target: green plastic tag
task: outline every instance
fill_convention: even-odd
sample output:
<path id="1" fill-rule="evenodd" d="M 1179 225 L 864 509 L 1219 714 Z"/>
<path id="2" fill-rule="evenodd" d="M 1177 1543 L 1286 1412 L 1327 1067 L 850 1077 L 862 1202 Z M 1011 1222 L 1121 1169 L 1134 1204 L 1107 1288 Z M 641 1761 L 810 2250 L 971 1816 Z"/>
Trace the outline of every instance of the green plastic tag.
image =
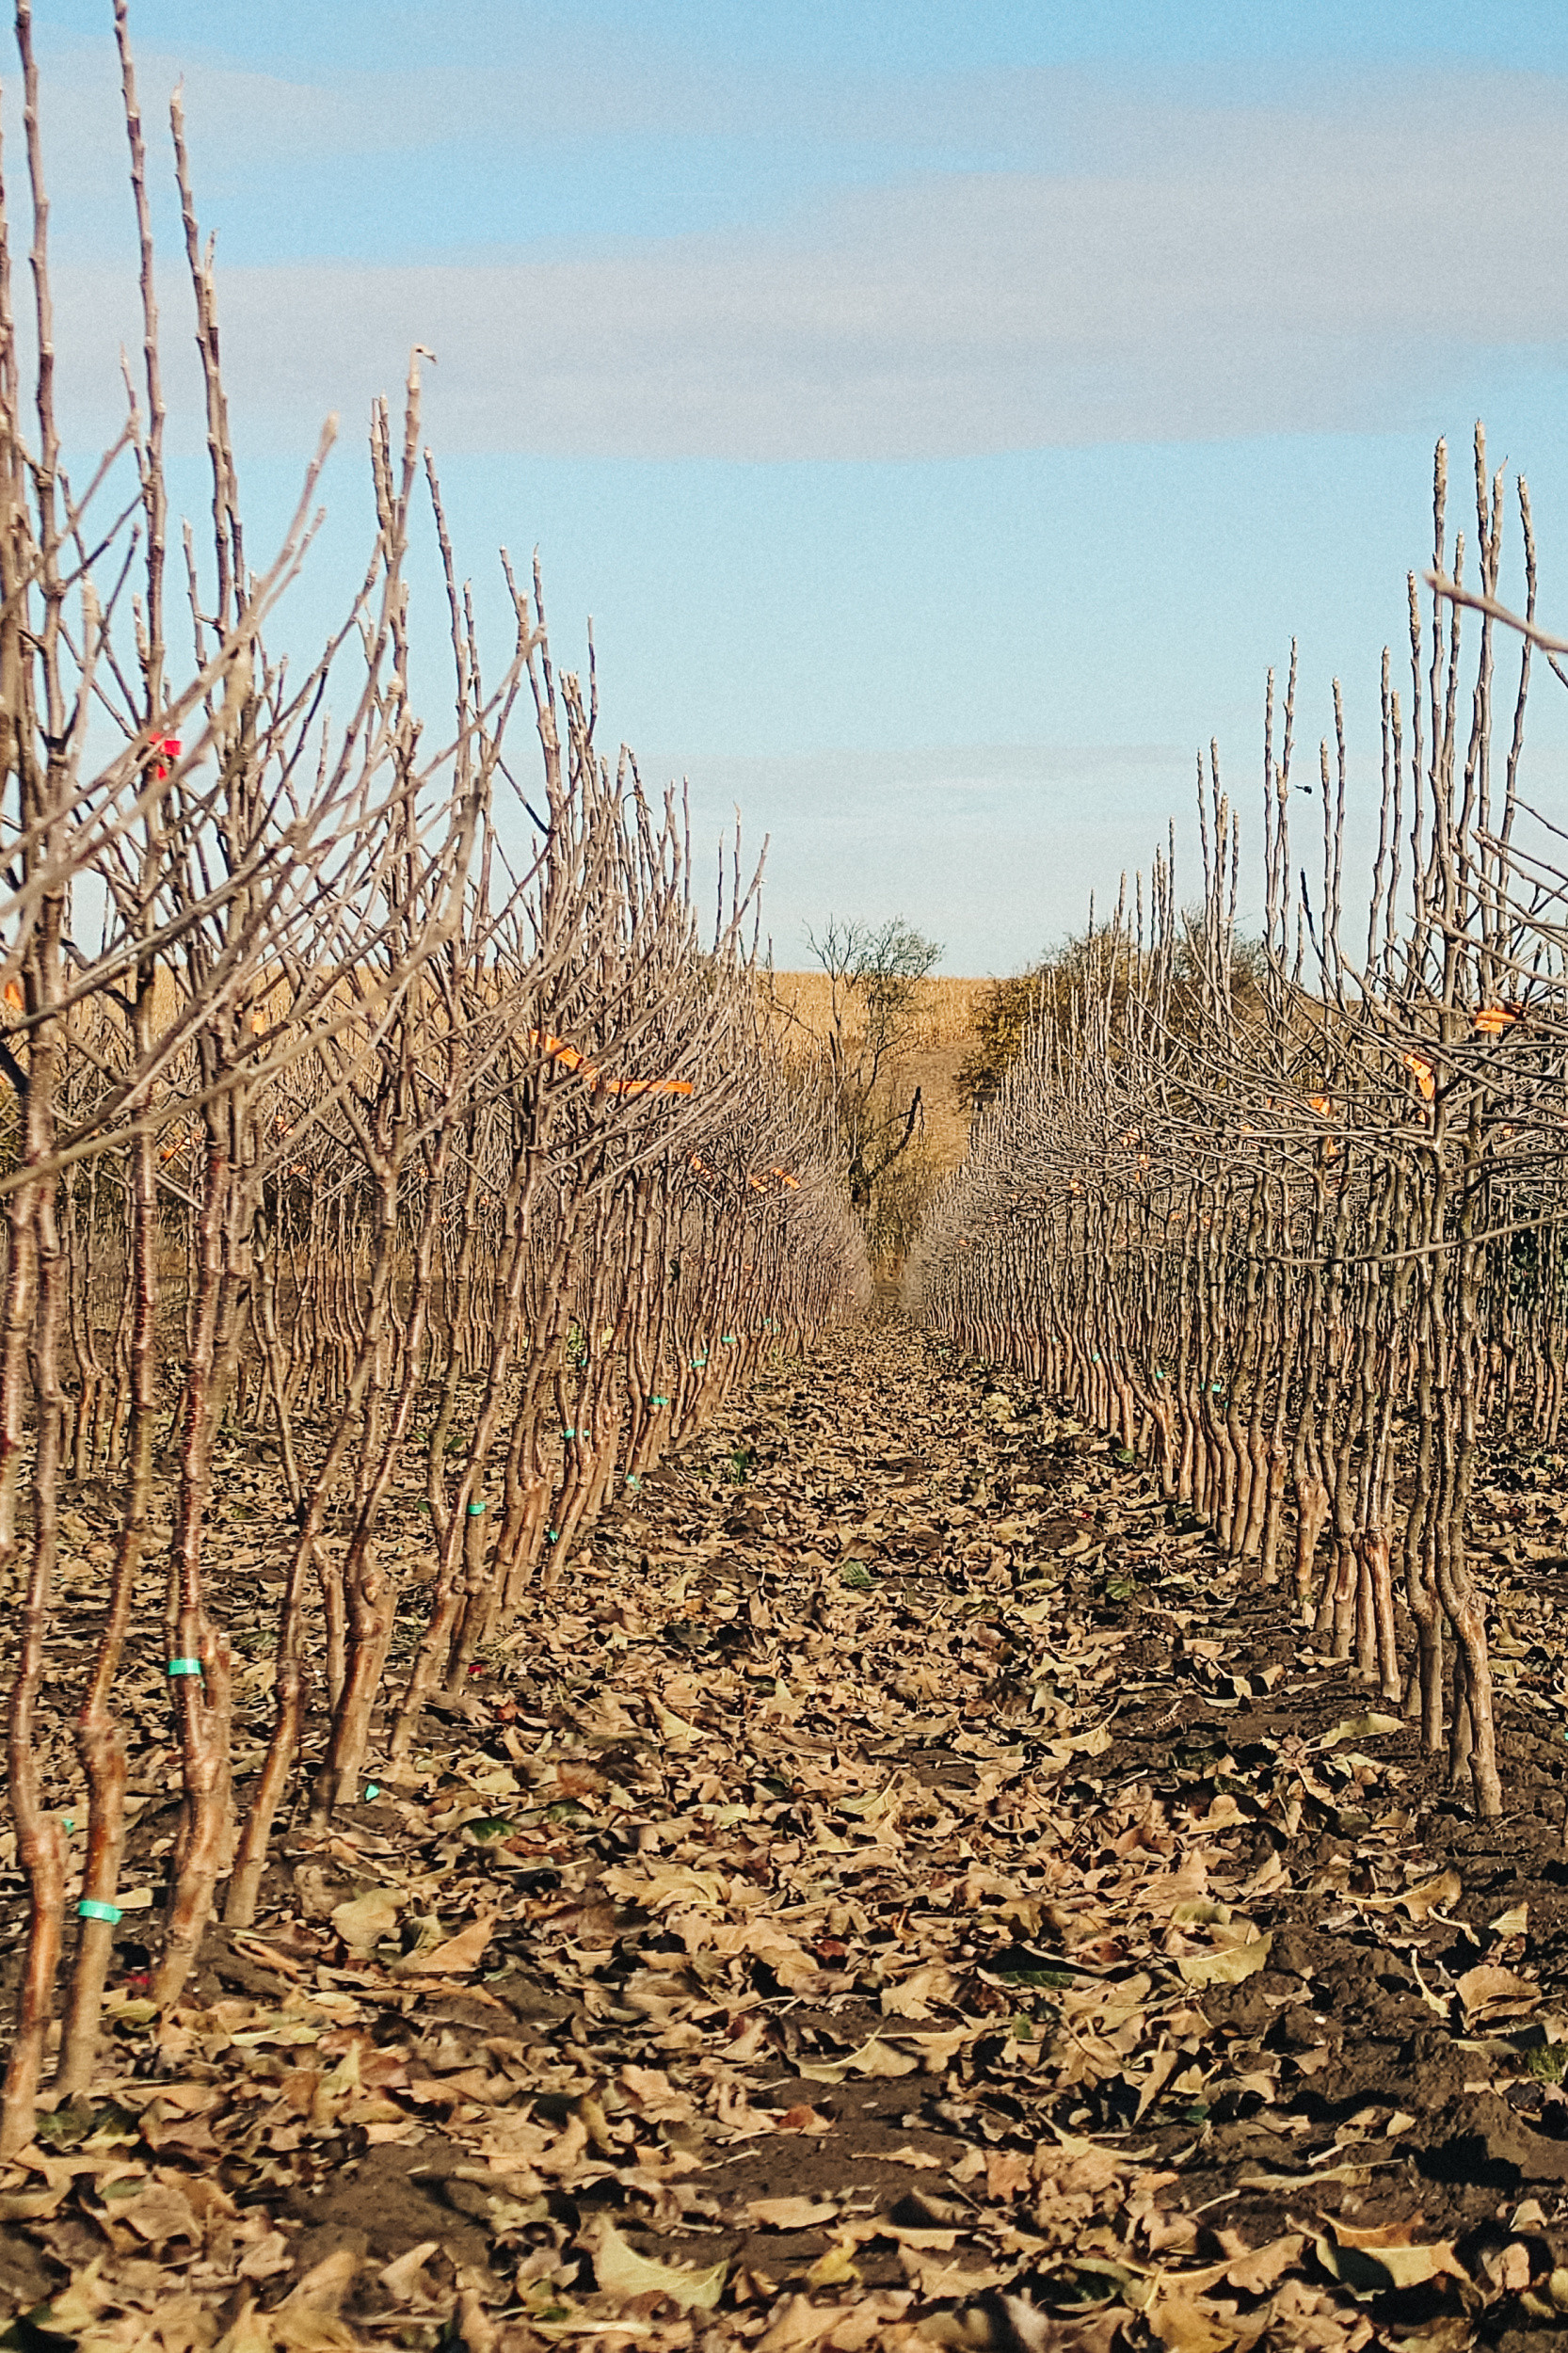
<path id="1" fill-rule="evenodd" d="M 121 1911 L 113 1904 L 91 1898 L 82 1898 L 77 1907 L 78 1916 L 85 1920 L 99 1921 L 113 1925 L 119 1924 L 122 1916 Z"/>
<path id="2" fill-rule="evenodd" d="M 198 1657 L 179 1657 L 168 1661 L 167 1673 L 171 1677 L 200 1675 L 203 1673 L 202 1662 Z"/>

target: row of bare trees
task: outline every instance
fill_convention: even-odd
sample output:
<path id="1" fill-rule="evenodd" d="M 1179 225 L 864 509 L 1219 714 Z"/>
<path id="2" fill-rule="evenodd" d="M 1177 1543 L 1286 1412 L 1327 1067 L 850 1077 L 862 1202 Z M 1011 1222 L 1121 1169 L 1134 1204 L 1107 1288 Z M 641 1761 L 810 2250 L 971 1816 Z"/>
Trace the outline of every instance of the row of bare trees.
<path id="1" fill-rule="evenodd" d="M 1526 1422 L 1550 1442 L 1560 1427 L 1568 1340 L 1568 980 L 1560 833 L 1522 797 L 1521 760 L 1532 654 L 1560 652 L 1535 627 L 1536 566 L 1527 487 L 1518 484 L 1528 608 L 1514 616 L 1498 601 L 1506 493 L 1477 429 L 1475 586 L 1463 534 L 1448 539 L 1446 452 L 1438 451 L 1430 601 L 1410 577 L 1407 689 L 1384 656 L 1380 830 L 1367 882 L 1347 893 L 1348 754 L 1340 696 L 1307 790 L 1321 796 L 1313 883 L 1292 840 L 1294 773 L 1295 669 L 1279 712 L 1271 677 L 1264 740 L 1260 938 L 1240 939 L 1241 844 L 1213 750 L 1198 775 L 1204 898 L 1194 913 L 1177 899 L 1172 847 L 1086 943 L 1070 988 L 1045 995 L 1023 1052 L 930 1219 L 913 1281 L 929 1315 L 973 1350 L 1026 1368 L 1158 1465 L 1164 1491 L 1211 1520 L 1224 1551 L 1268 1583 L 1291 1574 L 1305 1619 L 1412 1714 L 1488 1817 L 1501 1807 L 1484 1608 L 1467 1559 L 1467 1524 L 1480 1449 Z M 1500 650 L 1514 648 L 1500 726 L 1494 707 Z"/>
<path id="2" fill-rule="evenodd" d="M 127 1686 L 155 1589 L 182 1804 L 152 1988 L 161 2006 L 178 1998 L 216 1905 L 236 1925 L 253 1918 L 278 1812 L 304 1775 L 320 1823 L 371 1766 L 393 1774 L 414 1751 L 424 1704 L 453 1688 L 616 1496 L 640 1481 L 773 1348 L 801 1345 L 866 1297 L 864 1247 L 832 1165 L 823 1100 L 781 1069 L 759 1010 L 753 899 L 736 852 L 721 869 L 716 922 L 698 923 L 683 807 L 648 800 L 629 755 L 600 756 L 595 685 L 552 667 L 539 583 L 503 564 L 513 625 L 493 672 L 451 549 L 411 369 L 401 420 L 382 403 L 371 424 L 376 538 L 342 626 L 305 670 L 271 651 L 273 612 L 308 553 L 318 457 L 279 555 L 260 573 L 248 558 L 220 358 L 213 261 L 198 228 L 177 102 L 170 118 L 205 394 L 212 533 L 171 563 L 159 325 L 145 143 L 122 0 L 116 3 L 145 329 L 123 432 L 82 491 L 68 478 L 56 426 L 48 232 L 30 8 L 16 8 L 30 200 L 30 333 L 17 325 L 8 221 L 0 217 L 0 1560 L 15 1599 L 8 1794 L 31 1905 L 0 2153 L 31 2137 L 64 1961 L 71 1963 L 53 2096 L 88 2087 L 114 1942 L 127 1825 Z M 248 1433 L 273 1446 L 293 1519 L 280 1523 L 271 1729 L 238 1821 L 232 1651 L 214 1581 L 211 1524 L 221 1449 Z M 57 1651 L 61 1482 L 75 1478 L 113 1497 L 90 1666 L 72 1682 Z M 422 531 L 443 584 L 454 702 L 440 729 L 414 709 L 412 551 Z M 419 1625 L 396 1692 L 386 1679 L 410 1561 L 388 1510 L 413 1486 L 429 1515 Z M 67 1839 L 41 1718 L 74 1704 L 84 1835 Z M 520 704 L 537 739 L 540 784 L 520 785 L 513 741 Z"/>

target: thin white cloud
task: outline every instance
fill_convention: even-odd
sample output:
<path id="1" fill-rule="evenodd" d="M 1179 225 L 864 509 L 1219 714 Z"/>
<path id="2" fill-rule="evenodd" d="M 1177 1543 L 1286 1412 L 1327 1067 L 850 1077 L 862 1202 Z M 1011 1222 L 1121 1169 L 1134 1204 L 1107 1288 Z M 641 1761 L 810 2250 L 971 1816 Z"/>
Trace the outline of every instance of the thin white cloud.
<path id="1" fill-rule="evenodd" d="M 455 144 L 488 146 L 504 157 L 620 138 L 704 139 L 789 129 L 825 140 L 843 134 L 842 89 L 801 76 L 769 87 L 658 42 L 621 40 L 614 50 L 557 25 L 536 53 L 520 43 L 442 41 L 442 57 L 411 66 L 393 62 L 322 75 L 270 70 L 211 53 L 184 56 L 138 43 L 134 52 L 139 100 L 151 143 L 162 148 L 170 94 L 181 90 L 193 155 L 204 179 L 227 185 L 311 158 L 408 154 Z M 102 188 L 121 171 L 125 135 L 117 53 L 111 40 L 42 41 L 44 137 L 54 189 Z M 924 102 L 878 84 L 872 102 L 894 136 L 920 136 Z"/>
<path id="2" fill-rule="evenodd" d="M 1466 91 L 1467 136 L 1433 146 L 1432 81 L 1383 88 L 1379 104 L 1215 110 L 1124 105 L 1107 134 L 1114 168 L 933 174 L 819 202 L 788 230 L 633 241 L 571 254 L 417 264 L 293 262 L 228 270 L 220 287 L 237 410 L 270 438 L 297 441 L 328 408 L 360 413 L 373 392 L 398 384 L 412 343 L 437 351 L 428 421 L 444 448 L 640 457 L 911 459 L 1056 444 L 1393 428 L 1422 423 L 1485 354 L 1508 352 L 1557 369 L 1568 349 L 1568 245 L 1555 231 L 1568 201 L 1568 86 L 1522 80 Z M 104 345 L 124 286 L 94 268 L 62 280 L 61 341 L 70 363 Z"/>

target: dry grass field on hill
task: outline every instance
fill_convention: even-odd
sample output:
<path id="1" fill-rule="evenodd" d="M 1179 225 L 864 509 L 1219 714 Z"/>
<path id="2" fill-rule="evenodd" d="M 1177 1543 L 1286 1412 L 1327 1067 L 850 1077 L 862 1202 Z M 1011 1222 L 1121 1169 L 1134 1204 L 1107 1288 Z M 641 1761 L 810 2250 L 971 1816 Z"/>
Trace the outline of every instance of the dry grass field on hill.
<path id="1" fill-rule="evenodd" d="M 916 983 L 911 1048 L 899 1058 L 897 1071 L 901 1087 L 920 1087 L 930 1158 L 937 1174 L 945 1174 L 963 1159 L 968 1142 L 969 1121 L 954 1092 L 959 1066 L 972 1045 L 972 1022 L 981 999 L 992 984 L 984 978 L 930 976 Z M 776 1000 L 818 1038 L 825 1037 L 830 1016 L 829 978 L 821 971 L 775 972 L 770 978 Z"/>

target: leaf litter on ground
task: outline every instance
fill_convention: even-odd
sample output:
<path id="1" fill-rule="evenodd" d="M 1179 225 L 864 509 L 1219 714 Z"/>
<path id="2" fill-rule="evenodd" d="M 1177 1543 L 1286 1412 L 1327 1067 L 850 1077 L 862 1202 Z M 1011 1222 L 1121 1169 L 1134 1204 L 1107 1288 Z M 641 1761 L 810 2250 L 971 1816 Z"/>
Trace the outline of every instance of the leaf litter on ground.
<path id="1" fill-rule="evenodd" d="M 1458 2346 L 1568 2313 L 1568 1958 L 1560 1635 L 1564 1588 L 1545 1568 L 1498 1591 L 1508 1821 L 1472 1823 L 1405 1725 L 1302 1635 L 1282 1598 L 1237 1577 L 1146 1472 L 1030 1389 L 889 1319 L 808 1365 L 782 1365 L 614 1515 L 476 1677 L 467 1708 L 431 1714 L 411 1776 L 372 1779 L 327 1833 L 287 1832 L 252 1930 L 212 1929 L 190 1997 L 165 2018 L 147 2001 L 136 1912 L 128 1908 L 100 2076 L 0 2178 L 0 2306 L 12 2345 L 246 2353 L 396 2344 L 511 2353 L 551 2344 L 797 2347 Z M 174 1817 L 158 1787 L 164 1720 L 148 1705 L 132 1863 L 153 1907 Z M 235 1619 L 272 1559 L 248 1519 L 232 1575 Z M 53 1766 L 71 1803 L 68 1691 Z"/>

